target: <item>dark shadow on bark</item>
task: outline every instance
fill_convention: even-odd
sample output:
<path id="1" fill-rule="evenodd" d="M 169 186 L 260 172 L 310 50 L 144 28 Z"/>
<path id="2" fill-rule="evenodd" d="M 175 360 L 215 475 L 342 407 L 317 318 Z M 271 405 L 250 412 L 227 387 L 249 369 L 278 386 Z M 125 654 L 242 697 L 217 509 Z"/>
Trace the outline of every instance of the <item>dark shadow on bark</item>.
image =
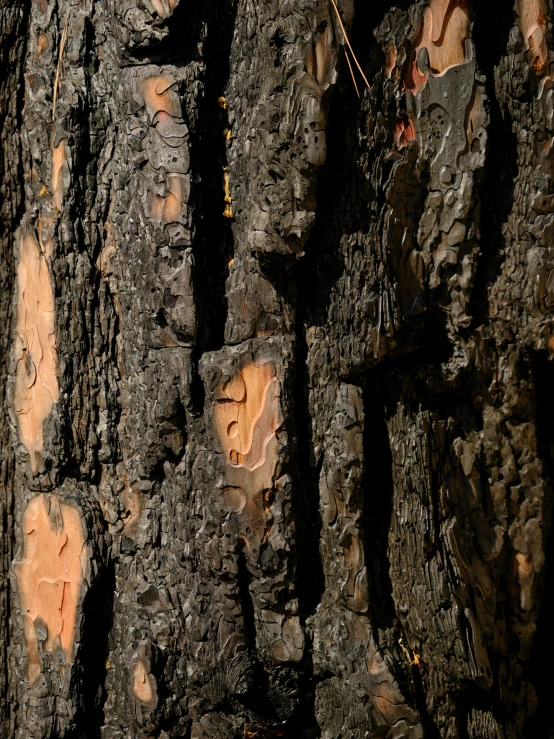
<path id="1" fill-rule="evenodd" d="M 248 683 L 247 689 L 240 697 L 240 704 L 249 712 L 249 720 L 257 727 L 270 727 L 278 723 L 278 715 L 270 698 L 270 675 L 258 658 L 256 643 L 256 630 L 254 606 L 250 590 L 251 577 L 244 553 L 241 549 L 237 554 L 238 584 L 240 598 L 241 612 L 243 620 L 243 634 L 250 658 L 250 662 L 252 669 L 252 676 Z"/>
<path id="2" fill-rule="evenodd" d="M 217 349 L 223 345 L 227 310 L 227 299 L 225 285 L 228 274 L 228 267 L 234 256 L 234 242 L 232 230 L 232 220 L 224 217 L 223 183 L 224 169 L 227 164 L 226 140 L 223 131 L 229 127 L 226 110 L 217 102 L 223 94 L 230 75 L 230 53 L 238 5 L 227 0 L 223 3 L 210 3 L 204 58 L 209 61 L 206 69 L 204 97 L 199 103 L 199 118 L 196 127 L 194 144 L 191 151 L 191 171 L 198 172 L 198 181 L 193 184 L 193 192 L 197 191 L 195 202 L 197 229 L 193 236 L 193 251 L 196 263 L 194 282 L 198 317 L 198 333 L 197 344 L 204 348 Z"/>
<path id="3" fill-rule="evenodd" d="M 244 637 L 249 656 L 249 665 L 251 672 L 240 693 L 236 693 L 230 702 L 239 714 L 246 711 L 251 730 L 259 733 L 260 737 L 283 737 L 283 739 L 296 739 L 313 735 L 302 733 L 301 727 L 316 725 L 311 708 L 313 701 L 313 693 L 309 680 L 296 669 L 286 665 L 266 665 L 258 658 L 256 646 L 256 630 L 254 606 L 250 590 L 252 576 L 248 569 L 245 556 L 242 550 L 237 554 L 238 582 Z"/>
<path id="4" fill-rule="evenodd" d="M 485 87 L 488 98 L 490 115 L 485 166 L 480 189 L 481 206 L 480 219 L 480 237 L 481 252 L 469 312 L 474 317 L 473 326 L 488 322 L 489 316 L 488 288 L 495 281 L 501 270 L 504 259 L 503 254 L 505 243 L 503 231 L 513 207 L 515 179 L 518 173 L 518 149 L 516 136 L 512 129 L 512 121 L 507 108 L 502 108 L 495 89 L 495 71 L 502 57 L 506 55 L 509 35 L 514 23 L 514 12 L 512 4 L 495 1 L 475 3 L 476 10 L 473 32 L 478 70 L 486 77 Z"/>
<path id="5" fill-rule="evenodd" d="M 297 585 L 301 613 L 306 617 L 314 612 L 321 600 L 325 585 L 324 580 L 323 565 L 319 551 L 319 545 L 322 523 L 319 507 L 319 476 L 321 464 L 315 465 L 313 442 L 313 420 L 309 414 L 308 397 L 309 377 L 306 363 L 308 351 L 303 322 L 303 309 L 299 303 L 297 326 L 297 334 L 294 402 L 296 439 L 297 443 L 295 451 L 299 473 L 297 487 L 299 493 L 295 507 L 295 514 L 297 530 L 296 543 L 298 553 L 297 570 Z"/>
<path id="6" fill-rule="evenodd" d="M 250 591 L 251 576 L 248 570 L 245 556 L 242 550 L 238 554 L 237 564 L 238 574 L 238 585 L 241 602 L 241 612 L 243 619 L 243 629 L 246 643 L 253 659 L 257 658 L 255 619 L 254 607 Z"/>
<path id="7" fill-rule="evenodd" d="M 412 677 L 415 693 L 415 707 L 420 716 L 423 730 L 423 735 L 424 739 L 442 739 L 439 730 L 437 726 L 431 717 L 428 710 L 422 677 L 418 666 L 412 666 Z"/>
<path id="8" fill-rule="evenodd" d="M 387 421 L 396 413 L 398 405 L 403 405 L 414 414 L 420 411 L 420 397 L 410 376 L 416 376 L 432 366 L 431 362 L 440 356 L 441 346 L 438 341 L 433 350 L 425 349 L 392 362 L 388 362 L 368 374 L 366 387 L 364 391 L 364 409 L 366 420 L 366 428 L 364 436 L 364 451 L 367 470 L 366 495 L 364 502 L 364 523 L 367 538 L 366 555 L 368 561 L 370 605 L 368 614 L 374 627 L 386 629 L 408 641 L 397 615 L 389 571 L 390 566 L 388 552 L 394 493 L 393 462 Z M 425 688 L 420 666 L 413 664 L 404 669 L 403 660 L 395 659 L 392 671 L 402 690 L 406 701 L 412 705 L 420 716 L 424 739 L 440 739 L 440 732 L 428 709 Z M 370 485 L 375 487 L 375 495 L 371 496 Z M 433 515 L 436 508 L 433 502 Z"/>
<path id="9" fill-rule="evenodd" d="M 321 463 L 316 465 L 313 444 L 313 420 L 310 415 L 308 402 L 309 375 L 307 365 L 308 350 L 305 333 L 305 302 L 301 297 L 298 301 L 296 328 L 296 357 L 294 395 L 294 409 L 296 446 L 294 452 L 297 473 L 296 486 L 298 493 L 294 507 L 296 533 L 297 565 L 296 580 L 300 614 L 304 625 L 307 617 L 314 613 L 321 600 L 325 587 L 323 564 L 319 550 L 322 522 L 319 506 L 319 478 Z M 303 671 L 298 677 L 302 682 L 297 713 L 299 726 L 304 727 L 306 731 L 298 736 L 313 737 L 319 736 L 315 714 L 315 685 L 313 675 L 312 646 L 309 642 L 309 635 L 305 632 L 306 644 Z"/>
<path id="10" fill-rule="evenodd" d="M 544 466 L 544 476 L 547 480 L 548 490 L 544 503 L 551 506 L 544 514 L 543 525 L 545 532 L 549 532 L 545 555 L 546 567 L 544 582 L 541 590 L 542 604 L 531 656 L 529 679 L 537 692 L 538 704 L 537 710 L 527 721 L 525 726 L 526 736 L 536 739 L 547 739 L 554 726 L 552 715 L 552 697 L 554 693 L 554 674 L 550 668 L 554 661 L 554 643 L 552 639 L 552 622 L 554 617 L 554 536 L 551 528 L 552 518 L 552 484 L 554 469 L 554 364 L 542 353 L 532 356 L 535 396 L 538 451 Z"/>
<path id="11" fill-rule="evenodd" d="M 193 376 L 190 389 L 190 395 L 191 409 L 193 414 L 199 417 L 201 417 L 204 411 L 206 390 L 198 372 L 198 363 L 201 357 L 202 351 L 198 348 L 193 351 L 191 360 Z"/>
<path id="12" fill-rule="evenodd" d="M 132 50 L 125 49 L 125 53 L 130 65 L 135 66 L 139 64 L 171 64 L 177 66 L 185 66 L 194 60 L 199 60 L 198 39 L 203 24 L 206 20 L 209 3 L 205 2 L 199 5 L 192 0 L 181 0 L 170 16 L 163 22 L 162 27 L 167 27 L 167 32 L 162 39 L 156 40 L 150 39 L 144 47 L 136 47 Z"/>
<path id="13" fill-rule="evenodd" d="M 381 371 L 369 372 L 363 394 L 363 400 L 365 420 L 363 441 L 364 445 L 365 470 L 363 484 L 364 496 L 363 517 L 369 591 L 369 617 L 374 628 L 385 628 L 393 626 L 395 619 L 395 609 L 392 594 L 392 585 L 389 573 L 390 564 L 387 552 L 389 532 L 391 523 L 394 489 L 391 451 L 384 407 L 381 396 L 382 391 L 380 377 Z"/>
<path id="14" fill-rule="evenodd" d="M 74 739 L 99 739 L 101 735 L 101 727 L 105 725 L 107 718 L 103 710 L 106 698 L 105 685 L 108 667 L 109 645 L 109 635 L 113 626 L 114 608 L 114 595 L 116 590 L 114 562 L 110 561 L 85 597 L 83 608 L 85 615 L 79 662 L 72 691 L 75 695 L 82 694 L 83 713 L 77 717 L 77 728 Z"/>

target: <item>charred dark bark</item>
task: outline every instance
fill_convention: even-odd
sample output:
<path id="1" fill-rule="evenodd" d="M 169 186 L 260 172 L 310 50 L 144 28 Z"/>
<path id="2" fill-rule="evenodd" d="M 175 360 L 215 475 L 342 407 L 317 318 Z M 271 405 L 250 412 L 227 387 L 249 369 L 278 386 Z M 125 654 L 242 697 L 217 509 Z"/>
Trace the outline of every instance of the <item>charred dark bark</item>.
<path id="1" fill-rule="evenodd" d="M 400 738 L 490 739 L 551 736 L 550 680 L 541 675 L 542 662 L 550 659 L 554 370 L 554 49 L 551 0 L 372 2 L 334 0 L 44 0 L 0 2 L 0 98 L 2 199 L 0 205 L 0 522 L 0 728 L 4 737 L 46 739 Z"/>

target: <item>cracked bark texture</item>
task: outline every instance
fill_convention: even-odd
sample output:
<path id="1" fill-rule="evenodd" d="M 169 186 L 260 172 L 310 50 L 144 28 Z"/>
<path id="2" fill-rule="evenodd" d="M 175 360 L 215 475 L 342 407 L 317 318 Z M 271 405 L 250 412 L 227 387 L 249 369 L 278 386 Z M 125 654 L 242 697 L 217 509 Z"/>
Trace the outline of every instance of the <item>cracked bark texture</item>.
<path id="1" fill-rule="evenodd" d="M 397 0 L 202 0 L 0 0 L 0 523 L 0 734 L 11 739 L 374 739 L 541 739 L 554 734 L 551 621 L 554 614 L 551 528 L 554 464 L 554 49 L 552 0 Z M 370 84 L 367 88 L 351 57 L 345 33 Z M 351 83 L 349 59 L 361 93 Z"/>

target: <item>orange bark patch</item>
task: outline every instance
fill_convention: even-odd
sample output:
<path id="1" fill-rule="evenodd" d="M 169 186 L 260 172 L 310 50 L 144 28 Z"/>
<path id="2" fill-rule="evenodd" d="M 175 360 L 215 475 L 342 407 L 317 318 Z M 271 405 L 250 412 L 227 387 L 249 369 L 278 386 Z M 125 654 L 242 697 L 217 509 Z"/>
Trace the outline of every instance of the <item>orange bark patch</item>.
<path id="1" fill-rule="evenodd" d="M 404 118 L 399 118 L 396 123 L 394 141 L 398 149 L 405 147 L 410 141 L 415 140 L 416 136 L 414 126 L 411 120 Z"/>
<path id="2" fill-rule="evenodd" d="M 156 698 L 156 694 L 155 681 L 152 675 L 148 671 L 144 662 L 142 659 L 138 659 L 135 665 L 133 676 L 133 692 L 136 698 L 141 702 L 149 705 L 155 702 Z"/>
<path id="3" fill-rule="evenodd" d="M 306 61 L 306 71 L 315 77 L 319 86 L 323 85 L 327 80 L 329 72 L 331 68 L 332 56 L 331 42 L 332 38 L 332 31 L 330 25 L 326 25 L 325 29 L 320 33 L 309 54 Z"/>
<path id="4" fill-rule="evenodd" d="M 393 73 L 396 69 L 396 65 L 398 54 L 396 45 L 393 43 L 386 47 L 385 54 L 384 74 L 389 78 L 392 77 Z"/>
<path id="5" fill-rule="evenodd" d="M 16 364 L 14 403 L 14 410 L 18 420 L 19 437 L 30 455 L 31 470 L 34 474 L 38 468 L 38 453 L 43 450 L 44 442 L 43 426 L 59 396 L 56 363 L 54 312 L 54 299 L 51 281 L 45 259 L 33 234 L 28 233 L 20 239 L 20 256 L 17 271 L 17 313 L 16 336 L 14 348 Z"/>
<path id="6" fill-rule="evenodd" d="M 180 0 L 152 0 L 152 6 L 155 11 L 158 15 L 164 19 L 168 17 L 177 6 Z"/>
<path id="7" fill-rule="evenodd" d="M 223 214 L 224 217 L 231 218 L 233 217 L 232 204 L 232 198 L 230 192 L 230 177 L 226 167 L 224 169 L 224 202 L 225 204 Z"/>
<path id="8" fill-rule="evenodd" d="M 520 588 L 520 606 L 522 610 L 530 610 L 532 604 L 532 600 L 531 596 L 533 583 L 535 578 L 535 570 L 532 555 L 529 553 L 525 554 L 518 551 L 515 555 L 515 564 L 517 576 Z"/>
<path id="9" fill-rule="evenodd" d="M 124 499 L 123 501 L 124 509 L 123 521 L 126 535 L 132 538 L 137 534 L 136 530 L 143 508 L 142 496 L 141 491 L 133 490 L 128 480 L 125 480 L 125 485 L 123 493 Z"/>
<path id="10" fill-rule="evenodd" d="M 359 537 L 353 532 L 347 535 L 343 542 L 344 561 L 348 572 L 348 577 L 342 592 L 355 611 L 362 611 L 367 610 L 367 598 L 366 594 L 367 586 L 367 581 L 365 575 L 365 561 L 362 543 Z"/>
<path id="11" fill-rule="evenodd" d="M 44 32 L 40 31 L 37 36 L 37 56 L 41 57 L 48 47 L 48 38 Z"/>
<path id="12" fill-rule="evenodd" d="M 167 176 L 167 185 L 168 195 L 164 197 L 152 194 L 150 204 L 153 217 L 161 220 L 165 223 L 170 223 L 178 220 L 181 214 L 183 203 L 185 196 L 185 179 L 183 175 L 175 173 L 169 173 Z"/>
<path id="13" fill-rule="evenodd" d="M 485 125 L 487 116 L 484 104 L 484 97 L 476 89 L 474 93 L 472 102 L 467 114 L 466 133 L 468 143 L 471 149 L 474 145 L 474 141 L 478 146 L 478 141 L 475 140 L 479 132 L 483 127 Z"/>
<path id="14" fill-rule="evenodd" d="M 58 211 L 62 209 L 63 199 L 63 184 L 61 176 L 61 168 L 66 160 L 65 141 L 61 140 L 57 146 L 52 145 L 52 150 L 51 154 L 52 158 L 52 175 L 51 185 L 53 194 L 52 201 L 53 205 Z"/>
<path id="15" fill-rule="evenodd" d="M 525 40 L 529 53 L 529 57 L 530 65 L 539 73 L 544 67 L 548 60 L 548 49 L 545 34 L 545 25 L 546 27 L 545 15 L 544 0 L 518 0 L 518 10 L 520 30 Z"/>
<path id="16" fill-rule="evenodd" d="M 279 448 L 276 432 L 281 423 L 280 408 L 280 387 L 273 365 L 269 363 L 258 364 L 252 363 L 245 367 L 231 379 L 217 387 L 214 414 L 214 425 L 225 456 L 227 468 L 226 485 L 222 493 L 222 515 L 231 510 L 240 516 L 241 535 L 249 551 L 256 557 L 259 546 L 266 532 L 266 526 L 273 498 L 270 492 L 273 488 Z"/>
<path id="17" fill-rule="evenodd" d="M 146 78 L 142 83 L 142 90 L 149 115 L 152 120 L 158 112 L 163 111 L 174 117 L 179 118 L 181 115 L 181 105 L 179 96 L 177 92 L 171 88 L 175 83 L 175 78 L 171 75 L 164 75 L 160 76 Z"/>
<path id="18" fill-rule="evenodd" d="M 417 65 L 417 56 L 420 49 L 426 48 L 428 52 L 431 72 L 435 75 L 440 75 L 450 68 L 462 64 L 465 60 L 465 41 L 468 35 L 469 27 L 469 0 L 430 0 L 428 7 L 424 10 L 422 24 L 411 56 L 405 81 L 405 88 L 416 93 L 421 89 L 427 78 L 419 69 Z"/>
<path id="19" fill-rule="evenodd" d="M 22 560 L 13 564 L 18 581 L 28 659 L 27 672 L 28 682 L 33 683 L 40 676 L 41 668 L 38 647 L 38 638 L 44 639 L 44 651 L 50 653 L 59 648 L 63 650 L 66 662 L 71 662 L 77 604 L 80 586 L 86 569 L 86 555 L 82 525 L 79 513 L 75 508 L 63 503 L 55 496 L 39 495 L 29 502 L 23 518 L 24 555 Z"/>
<path id="20" fill-rule="evenodd" d="M 221 385 L 218 391 L 217 403 L 215 411 L 215 422 L 219 438 L 226 455 L 227 463 L 237 467 L 243 466 L 252 471 L 264 464 L 267 444 L 274 435 L 279 424 L 279 414 L 270 399 L 269 389 L 272 384 L 277 382 L 272 364 L 268 363 L 259 365 L 251 363 L 240 371 L 235 377 Z"/>

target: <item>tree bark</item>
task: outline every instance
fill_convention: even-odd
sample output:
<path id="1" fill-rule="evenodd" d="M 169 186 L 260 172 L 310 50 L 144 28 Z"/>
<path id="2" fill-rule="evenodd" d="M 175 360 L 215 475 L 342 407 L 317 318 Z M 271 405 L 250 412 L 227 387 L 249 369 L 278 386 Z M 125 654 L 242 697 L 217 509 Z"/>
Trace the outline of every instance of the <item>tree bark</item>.
<path id="1" fill-rule="evenodd" d="M 552 736 L 550 673 L 553 602 L 551 526 L 554 441 L 554 51 L 551 0 L 477 3 L 471 0 L 295 0 L 0 0 L 0 321 L 0 725 L 2 736 L 29 739 L 431 738 L 490 739 Z"/>

